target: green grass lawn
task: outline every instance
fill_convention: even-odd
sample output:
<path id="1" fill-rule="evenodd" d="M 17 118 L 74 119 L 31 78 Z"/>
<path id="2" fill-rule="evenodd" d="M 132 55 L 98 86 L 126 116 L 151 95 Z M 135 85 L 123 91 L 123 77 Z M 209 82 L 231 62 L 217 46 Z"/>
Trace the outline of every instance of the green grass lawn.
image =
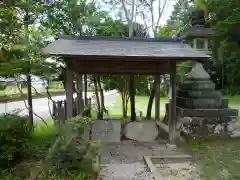
<path id="1" fill-rule="evenodd" d="M 202 175 L 202 180 L 236 180 L 240 179 L 240 173 L 239 169 L 240 163 L 240 139 L 224 138 L 226 139 L 216 139 L 201 141 L 190 141 L 180 146 L 183 151 L 192 155 L 194 160 L 198 166 Z"/>
<path id="2" fill-rule="evenodd" d="M 227 97 L 229 101 L 229 103 L 230 105 L 235 106 L 240 108 L 240 96 L 229 96 Z"/>
<path id="3" fill-rule="evenodd" d="M 113 105 L 107 105 L 107 108 L 109 112 L 110 117 L 122 117 L 122 103 L 121 96 L 117 94 L 116 101 Z M 142 111 L 144 118 L 146 115 L 147 108 L 149 97 L 147 96 L 137 96 L 135 97 L 136 107 L 135 105 L 136 109 L 137 116 L 139 116 L 139 111 Z M 165 103 L 169 102 L 167 101 L 169 100 L 165 97 L 161 98 L 160 99 L 160 116 L 164 116 L 165 114 Z M 152 117 L 154 117 L 155 113 L 155 101 L 153 102 Z M 128 115 L 130 115 L 130 103 L 128 106 Z"/>
<path id="4" fill-rule="evenodd" d="M 8 90 L 2 91 L 0 89 L 0 102 L 2 102 L 9 101 L 9 102 L 13 101 L 17 101 L 26 99 L 27 97 L 26 98 L 27 93 L 26 89 L 23 89 L 23 95 L 25 96 L 22 96 L 22 95 L 19 91 L 15 90 L 10 90 L 6 89 Z M 65 91 L 64 89 L 49 89 L 50 96 L 51 95 L 60 95 L 66 92 Z M 38 92 L 40 94 L 35 94 L 37 93 L 33 90 L 32 89 L 33 98 L 46 97 L 47 97 L 47 95 L 46 91 Z"/>
<path id="5" fill-rule="evenodd" d="M 116 99 L 116 103 L 115 103 L 112 105 L 107 105 L 107 109 L 109 110 L 110 117 L 122 117 L 122 103 L 121 96 L 119 95 L 117 95 Z M 149 97 L 150 96 L 137 96 L 135 97 L 136 107 L 137 116 L 139 116 L 139 111 L 142 111 L 144 117 L 146 114 L 147 108 Z M 229 104 L 233 106 L 234 107 L 240 108 L 240 96 L 231 96 L 226 98 L 230 99 L 229 100 Z M 160 100 L 160 116 L 164 116 L 165 114 L 165 104 L 168 103 L 168 98 L 166 97 L 161 97 Z M 155 100 L 154 100 L 152 112 L 152 117 L 154 117 L 155 113 Z M 128 115 L 130 115 L 130 103 L 128 106 Z M 240 117 L 240 112 L 239 115 Z"/>

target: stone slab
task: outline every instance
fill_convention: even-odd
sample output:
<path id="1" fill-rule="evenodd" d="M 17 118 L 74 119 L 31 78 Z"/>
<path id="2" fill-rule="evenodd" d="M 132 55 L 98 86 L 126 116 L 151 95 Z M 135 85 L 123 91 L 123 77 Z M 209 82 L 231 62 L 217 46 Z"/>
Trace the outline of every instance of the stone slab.
<path id="1" fill-rule="evenodd" d="M 163 174 L 158 170 L 171 166 L 169 167 L 173 170 L 177 168 L 177 170 L 180 170 L 186 168 L 186 165 L 192 164 L 192 157 L 187 155 L 181 154 L 182 155 L 168 156 L 144 156 L 144 161 L 147 166 L 147 167 L 149 170 L 153 175 L 155 180 L 164 180 L 171 179 L 173 178 L 163 176 Z M 187 179 L 186 177 L 184 180 Z M 190 179 L 192 179 L 192 178 L 188 178 Z"/>
<path id="2" fill-rule="evenodd" d="M 189 98 L 187 97 L 194 98 L 220 98 L 221 96 L 221 92 L 219 91 L 212 91 L 204 90 L 206 91 L 200 90 L 201 91 L 195 90 L 183 90 L 179 89 L 177 92 L 177 95 L 180 97 L 184 97 Z"/>
<path id="3" fill-rule="evenodd" d="M 186 109 L 178 107 L 177 108 L 177 114 L 181 116 L 182 115 L 184 115 L 186 117 L 225 117 L 234 116 L 238 116 L 238 110 L 236 109 L 227 108 L 223 109 Z"/>
<path id="4" fill-rule="evenodd" d="M 199 98 L 195 99 L 179 97 L 177 95 L 176 100 L 178 108 L 179 107 L 193 109 L 217 109 L 228 108 L 228 99 L 224 98 L 205 98 Z"/>
<path id="5" fill-rule="evenodd" d="M 185 81 L 181 84 L 179 86 L 180 89 L 187 90 L 209 90 L 214 91 L 215 89 L 215 84 L 213 82 L 209 81 L 195 81 L 187 80 Z"/>
<path id="6" fill-rule="evenodd" d="M 240 130 L 236 130 L 233 134 L 230 135 L 230 137 L 235 138 L 239 138 L 240 136 Z"/>
<path id="7" fill-rule="evenodd" d="M 103 120 L 95 120 L 93 124 L 92 123 L 92 128 L 91 139 L 94 140 L 99 140 L 105 142 L 120 142 L 121 140 L 121 122 L 117 120 L 111 120 L 107 121 Z"/>
<path id="8" fill-rule="evenodd" d="M 155 141 L 158 136 L 159 133 L 158 128 L 155 121 L 152 121 L 148 120 L 150 121 L 135 122 L 131 122 L 127 124 L 126 125 L 124 128 L 124 134 L 126 138 L 140 142 L 151 142 Z"/>

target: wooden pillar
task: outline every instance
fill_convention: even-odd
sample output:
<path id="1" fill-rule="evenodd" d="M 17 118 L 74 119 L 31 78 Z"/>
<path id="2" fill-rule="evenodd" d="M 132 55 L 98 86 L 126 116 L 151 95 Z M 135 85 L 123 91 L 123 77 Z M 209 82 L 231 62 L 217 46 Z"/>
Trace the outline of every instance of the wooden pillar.
<path id="1" fill-rule="evenodd" d="M 86 107 L 88 103 L 87 98 L 87 89 L 88 91 L 87 84 L 87 74 L 84 74 L 84 102 Z"/>
<path id="2" fill-rule="evenodd" d="M 174 144 L 176 141 L 176 60 L 175 62 L 174 60 L 170 62 L 170 66 L 171 70 L 170 75 L 170 85 L 172 89 L 172 98 L 170 102 L 169 117 L 169 139 L 171 144 Z"/>
<path id="3" fill-rule="evenodd" d="M 67 68 L 66 71 L 66 100 L 67 104 L 66 104 L 67 120 L 71 120 L 73 116 L 73 75 L 72 70 L 71 70 Z"/>
<path id="4" fill-rule="evenodd" d="M 82 78 L 82 74 L 77 74 L 77 114 L 80 115 L 82 114 L 83 106 L 82 102 L 83 96 L 83 87 Z"/>
<path id="5" fill-rule="evenodd" d="M 155 102 L 155 120 L 158 121 L 160 120 L 160 75 L 156 75 L 155 77 L 156 87 Z"/>

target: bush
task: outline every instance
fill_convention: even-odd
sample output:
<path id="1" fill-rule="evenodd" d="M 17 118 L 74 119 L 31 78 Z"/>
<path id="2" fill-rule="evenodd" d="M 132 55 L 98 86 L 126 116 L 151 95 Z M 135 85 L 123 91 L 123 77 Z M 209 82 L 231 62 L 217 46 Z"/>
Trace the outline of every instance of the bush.
<path id="1" fill-rule="evenodd" d="M 68 121 L 66 124 L 59 126 L 59 136 L 53 144 L 49 150 L 41 167 L 39 172 L 35 174 L 33 178 L 37 176 L 39 177 L 42 176 L 47 177 L 49 172 L 53 172 L 62 177 L 68 177 L 68 178 L 72 175 L 77 172 L 84 172 L 85 175 L 94 173 L 93 164 L 95 159 L 99 154 L 99 142 L 88 141 L 83 138 L 84 131 L 90 124 L 91 120 L 87 118 L 80 117 L 76 117 L 72 121 Z"/>
<path id="2" fill-rule="evenodd" d="M 0 168 L 4 169 L 9 167 L 20 161 L 24 158 L 26 153 L 29 140 L 31 138 L 32 134 L 32 129 L 28 124 L 28 118 L 24 117 L 21 117 L 14 114 L 5 114 L 0 116 Z"/>
<path id="3" fill-rule="evenodd" d="M 5 82 L 0 82 L 0 90 L 2 91 L 6 89 L 7 85 Z"/>

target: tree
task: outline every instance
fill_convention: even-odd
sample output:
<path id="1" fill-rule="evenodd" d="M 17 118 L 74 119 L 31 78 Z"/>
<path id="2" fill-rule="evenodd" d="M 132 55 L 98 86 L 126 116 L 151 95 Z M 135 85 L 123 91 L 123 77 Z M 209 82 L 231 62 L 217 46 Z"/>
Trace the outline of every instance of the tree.
<path id="1" fill-rule="evenodd" d="M 129 76 L 110 75 L 109 75 L 103 77 L 103 81 L 105 86 L 104 89 L 108 90 L 117 89 L 118 92 L 120 93 L 122 101 L 122 114 L 124 119 L 128 118 L 127 117 L 127 115 L 129 96 L 129 79 L 128 81 Z"/>
<path id="2" fill-rule="evenodd" d="M 129 29 L 129 33 L 128 37 L 131 38 L 135 36 L 133 35 L 134 29 L 134 21 L 135 23 L 137 18 L 143 19 L 141 20 L 145 23 L 143 23 L 143 27 L 145 27 L 146 31 L 149 32 L 151 31 L 154 35 L 156 37 L 159 28 L 159 24 L 164 10 L 167 4 L 168 0 L 143 0 L 137 1 L 139 0 L 127 1 L 123 0 L 119 1 L 115 0 L 111 0 L 113 1 L 110 1 L 112 5 L 115 9 L 119 9 L 120 15 L 122 18 L 122 14 L 128 24 Z M 135 82 L 134 81 L 134 77 L 132 74 L 129 78 L 130 104 L 131 102 L 131 119 L 133 122 L 136 118 L 135 109 L 135 94 L 136 89 L 134 86 Z M 149 107 L 153 106 L 151 105 L 151 103 Z M 157 19 L 154 18 L 157 17 Z M 153 97 L 154 99 L 154 94 Z"/>
<path id="3" fill-rule="evenodd" d="M 36 28 L 36 21 L 39 17 L 40 11 L 43 7 L 37 2 L 32 1 L 22 2 L 16 2 L 12 1 L 12 5 L 8 4 L 2 4 L 3 8 L 0 19 L 1 19 L 3 23 L 1 26 L 1 39 L 4 44 L 1 44 L 1 53 L 0 63 L 1 75 L 6 76 L 15 76 L 17 80 L 19 75 L 23 74 L 27 76 L 28 94 L 28 105 L 26 105 L 29 111 L 29 115 L 30 123 L 33 124 L 33 114 L 37 115 L 33 111 L 32 107 L 31 76 L 32 74 L 41 75 L 46 74 L 51 71 L 51 63 L 46 62 L 45 59 L 40 50 L 45 43 L 44 36 L 46 36 L 46 32 L 40 31 L 42 30 Z"/>
<path id="4" fill-rule="evenodd" d="M 239 31 L 240 23 L 240 2 L 231 0 L 232 1 L 223 1 L 215 0 L 217 1 L 211 0 L 208 1 L 204 0 L 196 0 L 196 6 L 204 10 L 206 14 L 207 20 L 213 29 L 217 32 L 218 36 L 215 37 L 213 42 L 211 46 L 213 53 L 213 57 L 214 63 L 211 68 L 211 70 L 221 68 L 220 74 L 219 71 L 214 71 L 218 73 L 218 77 L 217 78 L 221 77 L 221 89 L 225 86 L 231 89 L 232 92 L 235 91 L 234 94 L 239 93 L 240 91 L 238 80 L 237 80 L 240 76 L 238 69 L 239 65 L 238 61 L 240 57 L 239 51 L 240 41 Z M 214 73 L 212 78 L 217 82 Z"/>
<path id="5" fill-rule="evenodd" d="M 176 35 L 181 32 L 185 32 L 188 30 L 190 21 L 188 17 L 194 8 L 199 8 L 205 11 L 206 17 L 206 21 L 208 25 L 216 32 L 217 36 L 211 42 L 209 47 L 213 54 L 213 63 L 208 63 L 204 66 L 211 76 L 217 87 L 223 89 L 223 87 L 228 88 L 227 92 L 234 92 L 235 95 L 240 92 L 238 80 L 240 76 L 238 72 L 239 67 L 239 48 L 240 40 L 239 31 L 240 23 L 239 25 L 240 12 L 239 8 L 240 6 L 239 1 L 229 0 L 231 1 L 211 0 L 198 0 L 192 1 L 184 0 L 180 1 L 180 0 L 175 4 L 172 15 L 168 21 L 166 26 L 169 30 L 171 35 Z"/>

